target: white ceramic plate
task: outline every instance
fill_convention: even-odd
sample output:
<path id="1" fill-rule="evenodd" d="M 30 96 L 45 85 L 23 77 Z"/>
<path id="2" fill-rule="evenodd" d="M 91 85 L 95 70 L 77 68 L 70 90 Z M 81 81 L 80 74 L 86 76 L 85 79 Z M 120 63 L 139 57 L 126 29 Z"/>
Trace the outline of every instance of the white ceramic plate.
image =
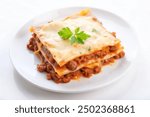
<path id="1" fill-rule="evenodd" d="M 14 38 L 12 44 L 10 51 L 11 60 L 12 60 L 14 66 L 20 75 L 25 79 L 31 83 L 42 88 L 50 91 L 66 93 L 76 93 L 83 92 L 91 90 L 108 85 L 122 77 L 122 75 L 126 73 L 126 72 L 134 61 L 137 53 L 138 48 L 138 44 L 135 36 L 132 29 L 131 28 L 128 23 L 118 16 L 110 12 L 104 10 L 93 8 L 91 8 L 91 9 L 93 13 L 103 24 L 108 30 L 113 32 L 113 31 L 117 32 L 117 37 L 122 41 L 122 45 L 124 45 L 125 49 L 126 57 L 120 60 L 116 63 L 110 66 L 104 67 L 101 73 L 94 76 L 88 79 L 89 78 L 82 78 L 79 80 L 73 80 L 69 83 L 65 84 L 57 84 L 52 81 L 50 81 L 46 80 L 46 75 L 43 73 L 39 73 L 36 69 L 36 65 L 40 62 L 34 54 L 28 50 L 27 51 L 26 45 L 28 42 L 31 35 L 29 31 L 28 30 L 30 26 L 35 25 L 46 23 L 51 20 L 61 19 L 71 14 L 79 11 L 85 8 L 77 7 L 72 7 L 70 8 L 66 8 L 54 10 L 40 15 L 32 19 L 23 26 L 18 32 Z"/>

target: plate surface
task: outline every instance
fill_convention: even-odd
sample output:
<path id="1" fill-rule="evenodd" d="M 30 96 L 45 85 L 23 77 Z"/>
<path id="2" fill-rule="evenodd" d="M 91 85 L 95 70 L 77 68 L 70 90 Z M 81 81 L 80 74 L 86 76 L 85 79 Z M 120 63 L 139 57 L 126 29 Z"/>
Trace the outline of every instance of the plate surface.
<path id="1" fill-rule="evenodd" d="M 43 73 L 39 73 L 36 69 L 36 65 L 40 62 L 34 54 L 28 50 L 27 51 L 26 45 L 28 42 L 31 35 L 29 31 L 28 31 L 30 26 L 43 24 L 49 22 L 47 21 L 62 19 L 67 16 L 79 11 L 85 7 L 71 7 L 69 8 L 64 8 L 51 11 L 40 15 L 32 19 L 23 26 L 18 32 L 14 38 L 12 42 L 12 45 L 10 51 L 10 56 L 13 64 L 16 69 L 21 76 L 25 79 L 31 83 L 41 88 L 51 91 L 65 93 L 76 93 L 83 92 L 87 91 L 106 86 L 119 79 L 124 75 L 134 61 L 136 57 L 138 49 L 138 43 L 135 36 L 133 31 L 129 24 L 124 20 L 118 16 L 110 12 L 104 10 L 93 8 L 91 8 L 92 12 L 103 24 L 106 29 L 112 32 L 117 32 L 117 37 L 121 40 L 122 44 L 125 48 L 125 52 L 126 54 L 125 58 L 122 59 L 118 61 L 110 66 L 104 67 L 101 73 L 94 76 L 88 79 L 89 78 L 82 78 L 79 80 L 73 80 L 69 83 L 65 84 L 57 84 L 52 81 L 50 81 L 46 80 L 46 75 Z"/>

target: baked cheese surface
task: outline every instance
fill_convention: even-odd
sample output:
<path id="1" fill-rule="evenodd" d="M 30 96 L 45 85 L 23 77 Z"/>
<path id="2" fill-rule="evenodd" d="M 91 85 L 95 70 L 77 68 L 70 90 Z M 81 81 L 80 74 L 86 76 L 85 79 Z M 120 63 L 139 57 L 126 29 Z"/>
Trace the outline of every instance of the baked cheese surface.
<path id="1" fill-rule="evenodd" d="M 68 18 L 64 20 L 58 21 L 53 21 L 49 23 L 43 25 L 39 27 L 34 27 L 34 28 L 33 32 L 36 33 L 39 39 L 42 43 L 42 44 L 46 46 L 47 48 L 51 53 L 53 57 L 59 66 L 62 66 L 71 60 L 77 57 L 89 54 L 102 49 L 104 47 L 108 46 L 112 46 L 118 43 L 120 43 L 119 39 L 115 38 L 111 33 L 107 31 L 97 19 L 92 16 L 80 16 L 78 17 L 72 18 Z M 75 43 L 72 45 L 71 45 L 69 40 L 63 40 L 58 34 L 58 33 L 62 28 L 66 28 L 64 27 L 69 27 L 73 33 L 77 27 L 80 27 L 80 30 L 90 35 L 90 37 L 86 40 L 85 40 L 84 44 L 81 44 Z"/>

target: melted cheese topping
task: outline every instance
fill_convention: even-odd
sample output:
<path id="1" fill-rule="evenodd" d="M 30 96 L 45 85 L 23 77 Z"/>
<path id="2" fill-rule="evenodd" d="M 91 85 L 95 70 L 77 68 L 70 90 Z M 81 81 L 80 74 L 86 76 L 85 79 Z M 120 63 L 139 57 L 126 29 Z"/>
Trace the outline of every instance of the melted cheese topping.
<path id="1" fill-rule="evenodd" d="M 60 67 L 62 66 L 71 60 L 77 57 L 92 53 L 96 51 L 100 50 L 105 46 L 111 46 L 121 42 L 117 39 L 109 32 L 103 27 L 101 23 L 96 20 L 97 19 L 91 16 L 79 16 L 75 18 L 68 18 L 64 20 L 58 21 L 54 21 L 46 24 L 39 27 L 33 27 L 32 32 L 36 33 L 40 40 L 47 48 L 51 53 L 56 62 L 58 63 Z M 81 30 L 90 35 L 90 38 L 87 39 L 84 44 L 75 44 L 71 45 L 69 41 L 70 40 L 64 40 L 58 35 L 58 31 L 65 27 L 69 27 L 74 33 L 74 30 L 78 27 L 80 27 Z M 95 30 L 97 31 L 92 31 Z M 89 49 L 90 47 L 90 51 Z"/>

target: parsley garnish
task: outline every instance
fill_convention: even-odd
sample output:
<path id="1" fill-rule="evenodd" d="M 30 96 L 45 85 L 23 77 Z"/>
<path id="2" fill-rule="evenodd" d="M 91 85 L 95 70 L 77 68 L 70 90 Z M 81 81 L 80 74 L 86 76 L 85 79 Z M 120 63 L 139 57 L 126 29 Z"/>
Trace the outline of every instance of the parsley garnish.
<path id="1" fill-rule="evenodd" d="M 80 27 L 77 27 L 74 32 L 74 33 L 71 31 L 69 27 L 64 27 L 66 28 L 62 28 L 58 33 L 61 38 L 65 40 L 69 39 L 70 43 L 73 44 L 75 43 L 84 44 L 84 41 L 90 37 L 90 35 L 85 33 L 84 31 L 80 31 Z"/>
<path id="2" fill-rule="evenodd" d="M 57 33 L 63 38 L 61 39 L 64 39 L 65 40 L 71 37 L 72 36 L 72 32 L 71 32 L 70 28 L 66 27 L 62 29 Z"/>

